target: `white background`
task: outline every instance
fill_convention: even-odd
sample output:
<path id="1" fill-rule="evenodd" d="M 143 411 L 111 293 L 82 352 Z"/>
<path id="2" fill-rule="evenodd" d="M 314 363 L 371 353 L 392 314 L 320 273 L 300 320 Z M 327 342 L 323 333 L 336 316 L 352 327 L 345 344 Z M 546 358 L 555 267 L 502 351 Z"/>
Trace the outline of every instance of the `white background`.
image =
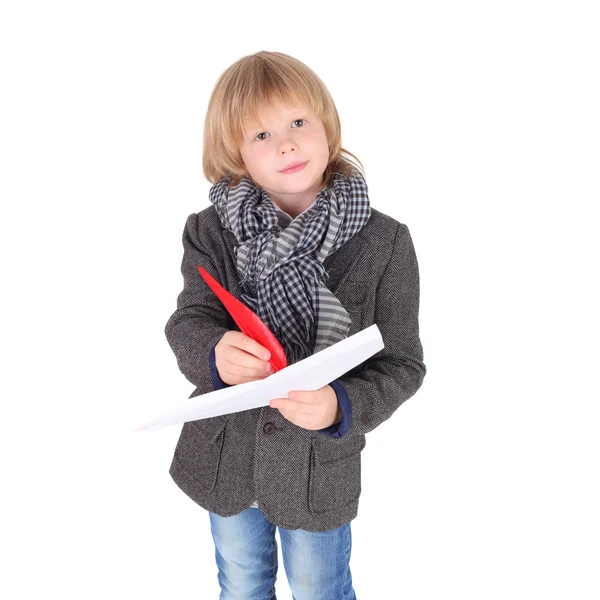
<path id="1" fill-rule="evenodd" d="M 3 598 L 218 598 L 217 574 L 207 512 L 182 493 L 167 474 L 181 426 L 140 434 L 130 430 L 131 414 L 146 403 L 186 399 L 194 387 L 180 374 L 163 332 L 181 287 L 181 236 L 186 217 L 209 206 L 208 183 L 201 172 L 202 130 L 208 99 L 218 76 L 238 58 L 262 50 L 282 51 L 303 61 L 323 79 L 336 103 L 343 126 L 343 144 L 365 164 L 371 205 L 408 225 L 417 251 L 421 277 L 421 334 L 428 371 L 423 387 L 388 420 L 368 435 L 363 457 L 363 492 L 353 529 L 352 571 L 357 597 L 411 600 L 598 599 L 600 595 L 598 316 L 598 226 L 591 213 L 598 206 L 600 152 L 599 21 L 592 2 L 502 2 L 230 3 L 120 2 L 3 2 L 0 11 L 0 119 L 2 318 L 2 544 L 5 556 L 0 591 Z M 280 552 L 277 598 L 291 600 Z"/>

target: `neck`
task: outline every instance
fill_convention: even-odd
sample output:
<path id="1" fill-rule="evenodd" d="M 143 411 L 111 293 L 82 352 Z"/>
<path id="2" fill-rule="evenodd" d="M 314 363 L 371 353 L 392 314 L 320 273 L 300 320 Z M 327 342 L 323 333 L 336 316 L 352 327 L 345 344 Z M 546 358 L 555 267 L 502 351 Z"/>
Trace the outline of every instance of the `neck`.
<path id="1" fill-rule="evenodd" d="M 294 219 L 314 203 L 319 193 L 325 186 L 320 182 L 317 186 L 300 193 L 283 193 L 264 189 L 276 206 L 288 214 Z"/>

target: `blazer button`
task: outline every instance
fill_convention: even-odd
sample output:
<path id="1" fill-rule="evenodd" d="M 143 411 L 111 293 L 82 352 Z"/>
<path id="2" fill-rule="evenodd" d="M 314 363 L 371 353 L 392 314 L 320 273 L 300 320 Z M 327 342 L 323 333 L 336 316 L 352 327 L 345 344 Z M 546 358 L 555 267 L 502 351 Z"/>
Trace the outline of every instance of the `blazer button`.
<path id="1" fill-rule="evenodd" d="M 263 427 L 263 432 L 268 435 L 276 431 L 276 426 L 271 422 L 267 422 Z"/>

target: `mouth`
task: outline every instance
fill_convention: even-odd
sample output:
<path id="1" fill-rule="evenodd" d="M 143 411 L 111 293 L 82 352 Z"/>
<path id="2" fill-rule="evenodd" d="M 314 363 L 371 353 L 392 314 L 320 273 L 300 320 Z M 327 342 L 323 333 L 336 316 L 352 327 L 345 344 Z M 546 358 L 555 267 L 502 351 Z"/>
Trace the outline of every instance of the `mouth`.
<path id="1" fill-rule="evenodd" d="M 306 162 L 297 162 L 293 163 L 285 169 L 281 171 L 280 172 L 280 173 L 285 174 L 290 174 L 298 172 L 302 170 L 306 165 L 308 161 L 304 161 Z"/>

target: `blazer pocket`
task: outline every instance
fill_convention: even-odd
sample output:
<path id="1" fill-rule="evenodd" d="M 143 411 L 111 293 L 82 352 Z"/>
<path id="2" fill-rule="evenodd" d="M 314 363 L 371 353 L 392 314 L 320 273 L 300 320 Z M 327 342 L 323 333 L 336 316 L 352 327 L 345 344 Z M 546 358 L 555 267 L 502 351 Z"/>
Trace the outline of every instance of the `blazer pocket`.
<path id="1" fill-rule="evenodd" d="M 372 284 L 362 281 L 357 281 L 350 279 L 346 279 L 343 284 L 336 292 L 336 296 L 348 313 L 352 321 L 349 336 L 362 330 L 368 326 L 374 324 L 375 296 L 375 290 Z"/>
<path id="2" fill-rule="evenodd" d="M 185 422 L 174 453 L 174 457 L 185 471 L 203 488 L 212 492 L 216 486 L 219 469 L 227 419 L 218 417 L 214 419 L 204 419 L 197 421 Z"/>
<path id="3" fill-rule="evenodd" d="M 361 452 L 365 445 L 366 441 L 364 436 L 359 436 L 347 442 L 335 442 L 326 438 L 322 440 L 312 439 L 310 457 L 309 490 L 308 496 L 309 510 L 314 514 L 318 514 L 339 509 L 355 502 L 361 494 Z"/>

